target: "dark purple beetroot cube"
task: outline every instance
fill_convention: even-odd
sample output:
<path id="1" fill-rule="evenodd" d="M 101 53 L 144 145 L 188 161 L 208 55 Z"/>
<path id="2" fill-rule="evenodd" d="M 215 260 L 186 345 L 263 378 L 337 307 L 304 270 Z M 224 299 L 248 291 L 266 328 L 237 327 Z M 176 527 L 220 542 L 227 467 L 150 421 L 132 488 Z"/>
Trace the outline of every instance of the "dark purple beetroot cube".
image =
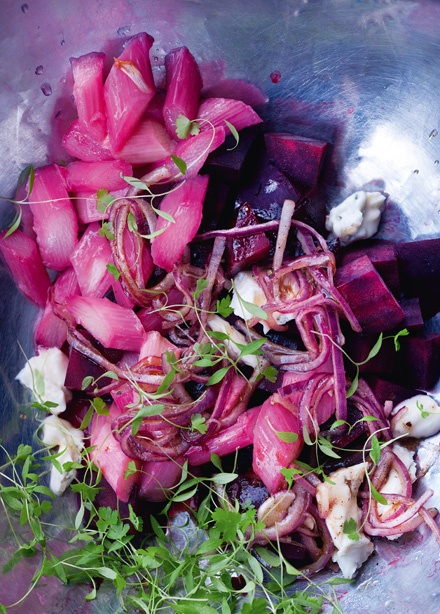
<path id="1" fill-rule="evenodd" d="M 234 201 L 235 192 L 231 186 L 214 178 L 210 178 L 207 191 L 204 202 L 203 209 L 203 216 L 200 228 L 199 233 L 206 232 L 214 229 L 225 228 L 229 226 L 233 217 Z"/>
<path id="2" fill-rule="evenodd" d="M 376 240 L 370 241 L 362 241 L 351 245 L 341 250 L 338 258 L 340 265 L 347 264 L 364 255 L 367 255 L 387 286 L 396 298 L 400 298 L 400 284 L 398 266 L 395 250 L 395 244 L 386 241 Z"/>
<path id="3" fill-rule="evenodd" d="M 329 143 L 314 139 L 285 132 L 279 133 L 265 133 L 265 139 L 266 147 L 270 160 L 297 186 L 303 191 L 307 191 L 318 185 L 321 171 Z"/>
<path id="4" fill-rule="evenodd" d="M 265 260 L 268 256 L 271 248 L 271 243 L 264 233 L 255 233 L 257 234 L 246 237 L 230 239 L 227 243 L 226 248 L 226 259 L 227 265 L 226 272 L 232 276 L 236 275 L 239 271 L 250 268 L 252 265 Z M 238 211 L 235 226 L 240 227 L 258 224 L 258 219 L 250 206 L 246 203 L 241 206 Z"/>
<path id="5" fill-rule="evenodd" d="M 404 328 L 406 328 L 412 333 L 420 331 L 424 326 L 424 322 L 421 310 L 420 301 L 418 297 L 406 299 L 401 299 L 400 304 L 404 312 L 405 317 L 401 325 Z"/>
<path id="6" fill-rule="evenodd" d="M 233 135 L 228 135 L 223 144 L 209 155 L 203 169 L 212 177 L 228 183 L 236 183 L 241 179 L 246 165 L 252 161 L 255 144 L 257 138 L 262 132 L 262 125 L 259 124 L 240 131 L 238 146 Z"/>
<path id="7" fill-rule="evenodd" d="M 425 319 L 432 317 L 440 310 L 440 238 L 436 238 L 403 243 L 395 245 L 402 291 L 406 297 L 412 297 L 419 296 L 422 312 Z"/>
<path id="8" fill-rule="evenodd" d="M 362 328 L 362 333 L 378 333 L 391 330 L 398 326 L 404 319 L 404 312 L 367 256 L 363 256 L 337 269 L 335 277 L 335 284 L 352 309 Z"/>
<path id="9" fill-rule="evenodd" d="M 393 339 L 385 339 L 378 354 L 359 367 L 362 374 L 374 373 L 379 374 L 384 374 L 396 376 L 402 373 L 402 350 L 396 352 Z M 344 331 L 346 342 L 343 348 L 353 360 L 360 363 L 365 361 L 378 339 L 378 334 L 357 334 L 350 330 L 346 332 L 344 326 Z"/>
<path id="10" fill-rule="evenodd" d="M 416 395 L 419 392 L 414 388 L 410 388 L 402 385 L 382 378 L 376 375 L 367 375 L 365 378 L 373 391 L 378 401 L 383 405 L 387 401 L 391 401 L 394 406 L 403 401 Z"/>
<path id="11" fill-rule="evenodd" d="M 419 333 L 402 339 L 401 343 L 405 362 L 405 382 L 417 388 L 425 390 L 434 387 L 437 383 L 440 377 L 440 333 Z"/>

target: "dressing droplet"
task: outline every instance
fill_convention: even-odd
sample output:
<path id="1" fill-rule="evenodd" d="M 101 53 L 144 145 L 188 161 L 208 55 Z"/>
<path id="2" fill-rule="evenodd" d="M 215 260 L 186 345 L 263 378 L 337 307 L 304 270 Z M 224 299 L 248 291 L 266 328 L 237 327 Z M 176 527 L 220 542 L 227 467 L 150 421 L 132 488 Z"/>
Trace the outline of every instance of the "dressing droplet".
<path id="1" fill-rule="evenodd" d="M 43 65 L 40 65 L 36 67 L 35 72 L 36 75 L 41 75 L 43 71 Z"/>
<path id="2" fill-rule="evenodd" d="M 29 8 L 28 4 L 22 4 L 21 6 L 21 10 L 23 13 L 27 13 L 29 9 Z"/>
<path id="3" fill-rule="evenodd" d="M 430 132 L 429 137 L 430 139 L 435 138 L 438 134 L 438 130 L 436 129 L 434 129 Z"/>
<path id="4" fill-rule="evenodd" d="M 50 84 L 46 82 L 40 86 L 40 88 L 42 92 L 45 96 L 50 96 L 52 93 L 52 88 Z"/>
<path id="5" fill-rule="evenodd" d="M 270 78 L 273 83 L 277 83 L 280 81 L 281 77 L 281 73 L 279 70 L 275 70 L 270 73 Z"/>
<path id="6" fill-rule="evenodd" d="M 131 31 L 131 27 L 130 25 L 126 25 L 118 28 L 117 32 L 118 36 L 122 36 L 121 37 L 129 35 Z"/>

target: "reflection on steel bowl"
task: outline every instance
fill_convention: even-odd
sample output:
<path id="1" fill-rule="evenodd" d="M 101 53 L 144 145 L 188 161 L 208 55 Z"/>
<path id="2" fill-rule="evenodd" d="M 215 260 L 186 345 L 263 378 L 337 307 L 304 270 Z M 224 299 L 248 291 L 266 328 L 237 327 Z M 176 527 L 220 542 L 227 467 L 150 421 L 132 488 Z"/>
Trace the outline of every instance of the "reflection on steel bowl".
<path id="1" fill-rule="evenodd" d="M 150 54 L 156 83 L 164 83 L 164 59 L 167 51 L 186 44 L 201 67 L 205 88 L 214 92 L 223 79 L 241 79 L 257 85 L 262 96 L 268 99 L 261 112 L 271 132 L 293 132 L 309 138 L 332 142 L 331 162 L 325 172 L 319 197 L 321 205 L 329 210 L 359 189 L 386 193 L 387 204 L 377 238 L 399 242 L 440 236 L 440 141 L 438 135 L 440 69 L 438 63 L 440 6 L 433 0 L 406 1 L 296 0 L 226 2 L 169 0 L 142 2 L 134 0 L 90 0 L 67 4 L 42 0 L 26 3 L 3 0 L 0 41 L 3 61 L 0 67 L 0 132 L 3 149 L 0 192 L 5 198 L 13 196 L 18 176 L 25 166 L 67 162 L 60 138 L 75 117 L 69 59 L 94 51 L 104 51 L 109 59 L 118 55 L 125 40 L 139 32 L 147 32 L 155 38 Z M 360 570 L 353 583 L 335 587 L 342 612 L 438 612 L 440 605 L 437 576 L 438 544 L 426 526 L 395 541 L 377 541 L 376 552 Z M 15 378 L 27 358 L 34 354 L 33 330 L 38 310 L 19 295 L 5 267 L 0 268 L 3 291 L 0 322 L 2 327 L 0 400 L 2 444 L 9 450 L 34 441 L 39 422 L 38 412 L 23 410 L 30 398 Z M 60 612 L 116 612 L 120 606 L 115 593 L 104 584 L 98 589 L 99 600 L 83 601 L 93 586 L 60 583 L 58 578 L 43 579 L 25 599 L 26 586 L 30 586 L 40 558 L 25 557 L 0 583 L 0 604 L 18 603 L 11 611 L 53 614 Z M 425 440 L 417 447 L 418 496 L 431 487 L 435 492 L 428 506 L 439 507 L 438 472 L 438 435 Z M 52 518 L 50 533 L 53 550 L 62 553 L 67 533 L 59 527 L 74 522 L 77 501 L 71 492 L 57 499 Z M 16 549 L 6 520 L 0 511 L 2 566 Z M 13 208 L 4 199 L 0 213 L 0 228 L 10 223 Z M 431 332 L 440 330 L 438 318 L 430 317 L 426 325 Z M 182 537 L 177 520 L 172 530 L 178 548 Z"/>

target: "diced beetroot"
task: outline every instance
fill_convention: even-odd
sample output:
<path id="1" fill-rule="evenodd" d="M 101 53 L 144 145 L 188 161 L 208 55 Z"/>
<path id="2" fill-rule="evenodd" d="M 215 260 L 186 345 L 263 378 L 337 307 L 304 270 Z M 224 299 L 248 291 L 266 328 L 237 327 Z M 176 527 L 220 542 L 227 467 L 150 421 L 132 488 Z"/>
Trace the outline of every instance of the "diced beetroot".
<path id="1" fill-rule="evenodd" d="M 105 54 L 93 52 L 78 58 L 70 58 L 74 80 L 73 93 L 78 114 L 79 121 L 93 138 L 99 141 L 103 139 L 107 132 L 107 123 L 104 100 L 103 87 L 103 73 Z"/>
<path id="2" fill-rule="evenodd" d="M 54 347 L 61 348 L 67 337 L 67 328 L 65 322 L 56 316 L 53 312 L 52 303 L 48 300 L 43 315 L 37 326 L 35 334 L 35 345 L 49 348 Z M 79 287 L 75 272 L 72 268 L 68 268 L 60 274 L 54 283 L 53 288 L 53 297 L 55 302 L 62 303 L 68 298 L 79 293 Z"/>
<path id="3" fill-rule="evenodd" d="M 34 220 L 34 228 L 43 262 L 48 268 L 60 271 L 70 266 L 70 256 L 78 240 L 78 224 L 76 215 L 68 194 L 63 174 L 57 165 L 50 165 L 36 169 L 33 187 L 29 200 Z"/>
<path id="4" fill-rule="evenodd" d="M 113 435 L 111 426 L 114 419 L 119 413 L 118 408 L 113 404 L 110 411 L 110 416 L 102 416 L 94 415 L 92 422 L 90 445 L 95 447 L 90 454 L 92 460 L 101 471 L 103 475 L 115 492 L 118 498 L 124 502 L 128 502 L 133 487 L 138 483 L 140 475 L 138 471 L 125 478 L 124 474 L 128 469 L 129 463 L 134 463 L 139 471 L 141 465 L 140 461 L 131 459 L 124 454 L 118 442 Z"/>
<path id="5" fill-rule="evenodd" d="M 151 118 L 145 118 L 139 122 L 130 137 L 125 144 L 115 156 L 115 158 L 122 159 L 134 166 L 139 166 L 160 160 L 174 152 L 176 144 L 170 137 L 162 124 Z"/>
<path id="6" fill-rule="evenodd" d="M 271 494 L 277 492 L 285 483 L 285 477 L 279 472 L 284 468 L 288 468 L 292 462 L 298 458 L 304 444 L 299 417 L 295 415 L 294 408 L 289 405 L 276 394 L 270 397 L 263 405 L 256 421 L 254 431 L 253 470 L 262 481 Z M 286 433 L 297 435 L 295 442 L 287 442 L 282 440 Z M 278 433 L 284 434 L 280 437 Z"/>
<path id="7" fill-rule="evenodd" d="M 79 222 L 83 224 L 88 224 L 92 222 L 104 220 L 108 219 L 109 215 L 109 211 L 108 207 L 105 211 L 100 211 L 98 208 L 98 201 L 97 192 L 86 191 L 86 192 L 78 191 L 80 192 L 73 192 L 71 196 L 74 207 L 76 211 Z M 112 190 L 111 195 L 115 198 L 121 198 L 126 196 L 130 188 L 128 184 L 125 185 L 127 186 L 120 190 Z"/>
<path id="8" fill-rule="evenodd" d="M 7 230 L 0 232 L 0 251 L 20 292 L 28 299 L 43 308 L 46 303 L 48 290 L 51 284 L 48 274 L 43 264 L 42 259 L 35 241 L 18 229 L 7 237 L 5 237 Z"/>
<path id="9" fill-rule="evenodd" d="M 182 470 L 183 458 L 180 461 L 176 460 L 172 460 L 160 462 L 150 461 L 143 462 L 141 469 L 141 475 L 138 494 L 139 497 L 148 501 L 160 502 L 168 499 L 171 489 L 178 484 L 182 474 Z"/>
<path id="10" fill-rule="evenodd" d="M 132 176 L 132 166 L 123 160 L 108 160 L 110 161 L 92 162 L 75 161 L 68 164 L 66 168 L 68 189 L 73 192 L 106 189 L 110 191 L 123 189 L 127 187 L 127 183 L 120 175 Z"/>
<path id="11" fill-rule="evenodd" d="M 419 331 L 423 328 L 424 322 L 420 306 L 420 301 L 418 297 L 406 299 L 401 299 L 400 304 L 404 312 L 405 317 L 402 323 L 402 327 L 407 328 L 411 333 Z"/>
<path id="12" fill-rule="evenodd" d="M 391 401 L 394 406 L 418 393 L 415 389 L 406 387 L 391 381 L 387 380 L 375 375 L 369 375 L 365 378 L 380 404 L 384 405 L 385 401 Z"/>
<path id="13" fill-rule="evenodd" d="M 227 227 L 232 217 L 234 203 L 235 191 L 232 186 L 225 183 L 214 178 L 210 175 L 207 193 L 205 198 L 203 215 L 200 232 L 205 232 L 214 229 Z"/>
<path id="14" fill-rule="evenodd" d="M 167 194 L 161 202 L 161 210 L 171 215 L 174 220 L 174 224 L 161 217 L 158 217 L 157 230 L 165 228 L 164 232 L 156 237 L 152 244 L 151 255 L 155 264 L 169 272 L 181 258 L 186 246 L 194 237 L 199 227 L 202 218 L 203 204 L 209 180 L 207 176 L 198 175 L 183 182 L 179 188 Z"/>
<path id="15" fill-rule="evenodd" d="M 440 333 L 423 333 L 423 332 L 402 339 L 402 349 L 404 357 L 405 373 L 405 382 L 416 388 L 427 390 L 435 386 L 440 378 Z"/>
<path id="16" fill-rule="evenodd" d="M 271 160 L 293 183 L 301 189 L 306 190 L 310 189 L 318 185 L 320 174 L 329 143 L 289 133 L 265 133 L 265 139 L 266 149 Z"/>
<path id="17" fill-rule="evenodd" d="M 189 448 L 185 455 L 190 465 L 197 466 L 204 464 L 210 461 L 211 454 L 217 454 L 220 456 L 225 456 L 245 447 L 252 444 L 254 437 L 254 432 L 255 426 L 261 407 L 255 407 L 240 414 L 235 424 L 220 431 L 205 441 L 203 445 L 198 446 L 194 445 Z"/>
<path id="18" fill-rule="evenodd" d="M 440 238 L 429 239 L 397 244 L 396 249 L 402 291 L 406 297 L 419 297 L 424 318 L 427 319 L 435 315 L 440 309 Z"/>
<path id="19" fill-rule="evenodd" d="M 390 290 L 396 298 L 400 298 L 400 283 L 395 244 L 388 242 L 376 240 L 366 240 L 349 246 L 342 251 L 339 260 L 339 266 L 350 263 L 363 255 L 367 255 L 374 266 Z"/>
<path id="20" fill-rule="evenodd" d="M 99 234 L 100 225 L 97 221 L 88 226 L 71 255 L 71 262 L 77 278 L 82 296 L 101 297 L 108 292 L 112 285 L 113 276 L 107 270 L 107 265 L 112 262 L 112 252 L 109 240 Z"/>
<path id="21" fill-rule="evenodd" d="M 86 390 L 92 390 L 96 387 L 101 388 L 110 384 L 115 381 L 108 377 L 100 377 L 105 373 L 106 369 L 97 364 L 83 354 L 71 347 L 69 348 L 69 361 L 65 381 L 65 386 L 70 389 L 75 390 L 81 390 L 84 378 L 91 375 L 95 380 L 101 378 L 93 386 L 89 386 Z M 105 348 L 94 339 L 85 331 L 83 332 L 92 344 L 106 359 L 115 364 L 121 359 L 122 353 L 120 350 L 109 349 Z"/>
<path id="22" fill-rule="evenodd" d="M 200 105 L 198 110 L 197 117 L 202 120 L 207 120 L 216 127 L 224 127 L 226 130 L 226 134 L 230 134 L 230 130 L 225 123 L 226 121 L 233 125 L 236 130 L 240 131 L 245 128 L 255 125 L 263 121 L 261 117 L 254 111 L 252 107 L 239 100 L 223 98 L 209 98 L 203 100 Z M 202 131 L 209 128 L 210 124 L 206 122 L 200 122 Z"/>
<path id="23" fill-rule="evenodd" d="M 300 198 L 300 194 L 283 174 L 271 163 L 265 154 L 262 151 L 255 161 L 253 167 L 253 171 L 250 175 L 245 177 L 239 188 L 236 199 L 236 206 L 248 203 L 258 217 L 264 221 L 268 221 L 280 218 L 282 206 L 283 202 L 287 199 L 297 202 Z M 325 212 L 322 217 L 325 218 Z"/>
<path id="24" fill-rule="evenodd" d="M 224 79 L 202 90 L 202 98 L 226 98 L 239 100 L 253 107 L 266 104 L 269 100 L 266 94 L 261 89 L 251 82 L 239 79 Z"/>
<path id="25" fill-rule="evenodd" d="M 393 339 L 386 339 L 383 342 L 379 353 L 364 364 L 360 366 L 361 373 L 370 373 L 396 375 L 402 373 L 402 365 L 403 355 L 401 351 L 396 352 Z M 357 362 L 364 362 L 377 341 L 378 337 L 377 333 L 360 335 L 348 329 L 345 334 L 346 343 L 344 349 L 351 358 Z M 404 326 L 403 321 L 401 326 Z"/>
<path id="26" fill-rule="evenodd" d="M 248 237 L 236 238 L 229 240 L 226 247 L 227 267 L 227 274 L 234 277 L 239 271 L 250 268 L 253 264 L 263 261 L 268 255 L 271 247 L 271 243 L 264 233 L 258 233 Z M 241 227 L 258 224 L 258 219 L 250 206 L 246 203 L 238 209 L 235 227 Z"/>
<path id="27" fill-rule="evenodd" d="M 195 59 L 187 47 L 180 47 L 169 52 L 165 58 L 165 64 L 167 84 L 167 89 L 166 96 L 163 108 L 163 117 L 165 122 L 165 126 L 170 136 L 174 139 L 178 138 L 176 130 L 176 120 L 180 114 L 191 120 L 195 119 L 197 114 L 200 94 L 202 86 L 202 79 L 198 65 Z"/>
<path id="28" fill-rule="evenodd" d="M 132 310 L 116 304 L 105 298 L 75 296 L 71 298 L 68 304 L 68 308 L 78 324 L 84 326 L 104 347 L 117 349 L 139 351 L 145 338 L 145 332 L 140 321 Z"/>
<path id="29" fill-rule="evenodd" d="M 364 333 L 376 333 L 391 330 L 400 324 L 404 318 L 403 310 L 389 290 L 367 256 L 363 256 L 337 269 L 335 277 L 335 285 L 348 303 L 359 322 Z"/>
<path id="30" fill-rule="evenodd" d="M 85 131 L 84 127 L 80 124 L 79 120 L 74 120 L 70 125 L 63 136 L 62 141 L 62 145 L 68 154 L 83 161 L 91 162 L 112 160 L 113 156 L 110 150 L 110 142 L 108 138 L 100 142 L 95 139 Z"/>
<path id="31" fill-rule="evenodd" d="M 224 143 L 218 148 L 210 154 L 206 161 L 205 167 L 211 176 L 218 178 L 229 183 L 237 183 L 242 177 L 244 170 L 252 155 L 252 150 L 257 137 L 261 133 L 260 124 L 241 131 L 238 145 L 235 148 L 235 137 L 232 135 L 227 136 Z"/>
<path id="32" fill-rule="evenodd" d="M 156 91 L 149 56 L 149 52 L 154 40 L 151 36 L 145 33 L 140 33 L 129 40 L 123 51 L 115 61 L 105 81 L 104 88 L 104 96 L 106 107 L 109 133 L 113 151 L 118 152 L 128 140 L 147 108 Z"/>

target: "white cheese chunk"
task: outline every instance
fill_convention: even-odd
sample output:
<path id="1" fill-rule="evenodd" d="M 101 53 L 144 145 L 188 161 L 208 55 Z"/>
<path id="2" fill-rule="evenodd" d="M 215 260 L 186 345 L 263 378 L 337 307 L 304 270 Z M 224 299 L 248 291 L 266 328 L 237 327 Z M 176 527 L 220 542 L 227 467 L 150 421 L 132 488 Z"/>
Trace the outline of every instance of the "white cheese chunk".
<path id="1" fill-rule="evenodd" d="M 69 422 L 54 415 L 50 415 L 43 420 L 43 429 L 42 442 L 49 447 L 58 447 L 57 453 L 62 452 L 56 459 L 62 470 L 61 473 L 55 465 L 51 465 L 50 488 L 55 495 L 61 495 L 72 481 L 77 473 L 75 469 L 67 471 L 63 468 L 64 463 L 71 462 L 79 462 L 81 459 L 81 452 L 84 446 L 84 435 L 82 431 L 73 427 Z"/>
<path id="2" fill-rule="evenodd" d="M 240 349 L 236 344 L 245 345 L 249 344 L 244 335 L 231 326 L 226 320 L 217 315 L 208 316 L 207 324 L 211 330 L 224 333 L 228 335 L 229 339 L 222 342 L 225 346 L 227 353 L 233 360 L 237 359 L 240 353 Z M 257 356 L 253 355 L 246 355 L 240 360 L 244 363 L 254 368 L 258 366 Z"/>
<path id="3" fill-rule="evenodd" d="M 440 431 L 440 407 L 436 401 L 428 395 L 419 394 L 396 405 L 392 413 L 391 422 L 391 426 L 393 437 L 404 436 L 408 436 L 416 438 L 425 438 L 434 435 Z"/>
<path id="4" fill-rule="evenodd" d="M 68 358 L 62 351 L 57 348 L 41 348 L 37 356 L 30 358 L 24 367 L 15 378 L 23 385 L 31 390 L 36 400 L 44 403 L 48 401 L 58 405 L 51 409 L 51 413 L 56 414 L 62 413 L 66 408 L 66 403 L 71 397 L 71 392 L 64 385 L 68 364 Z"/>
<path id="5" fill-rule="evenodd" d="M 372 236 L 377 232 L 383 210 L 384 210 L 386 197 L 380 192 L 373 192 L 357 191 L 350 196 L 339 205 L 333 208 L 326 217 L 326 228 L 330 233 L 329 238 L 339 238 L 343 245 L 347 245 L 357 240 L 366 239 Z"/>
<path id="6" fill-rule="evenodd" d="M 316 496 L 320 515 L 324 518 L 336 550 L 333 556 L 333 561 L 338 563 L 344 577 L 349 579 L 353 577 L 357 569 L 365 562 L 372 552 L 374 547 L 370 539 L 360 530 L 361 512 L 357 504 L 357 495 L 361 484 L 364 478 L 367 467 L 366 462 L 351 467 L 339 469 L 328 476 L 331 482 L 324 482 L 318 485 Z M 358 540 L 351 539 L 343 530 L 345 521 L 350 522 L 352 518 L 356 524 Z"/>
<path id="7" fill-rule="evenodd" d="M 416 478 L 416 465 L 414 459 L 415 451 L 411 451 L 396 442 L 392 444 L 392 450 L 408 470 L 412 483 Z M 406 484 L 403 484 L 399 477 L 399 473 L 392 467 L 385 482 L 380 489 L 380 494 L 396 494 L 405 495 L 406 491 Z M 385 504 L 378 503 L 377 508 L 379 517 L 384 520 L 392 514 L 399 507 L 400 503 L 391 503 Z M 387 539 L 394 540 L 401 536 L 399 534 L 395 535 L 387 536 Z"/>
<path id="8" fill-rule="evenodd" d="M 231 301 L 230 306 L 234 311 L 234 314 L 246 321 L 251 320 L 254 316 L 247 310 L 242 301 L 244 301 L 260 307 L 266 303 L 266 298 L 264 293 L 251 271 L 241 271 L 234 278 L 234 289 Z"/>

